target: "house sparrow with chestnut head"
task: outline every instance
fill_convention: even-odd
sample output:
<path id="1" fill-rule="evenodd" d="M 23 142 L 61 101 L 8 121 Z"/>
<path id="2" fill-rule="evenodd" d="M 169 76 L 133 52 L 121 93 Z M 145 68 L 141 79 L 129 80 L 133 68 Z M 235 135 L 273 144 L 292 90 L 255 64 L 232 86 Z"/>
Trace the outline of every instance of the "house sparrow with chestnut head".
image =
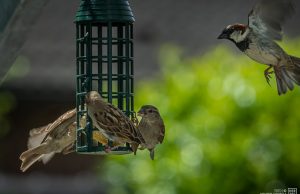
<path id="1" fill-rule="evenodd" d="M 88 114 L 91 119 L 94 126 L 108 139 L 118 144 L 122 144 L 129 143 L 135 155 L 139 144 L 144 143 L 144 139 L 133 123 L 122 111 L 111 104 L 107 102 L 105 102 L 98 92 L 92 91 L 86 94 L 86 103 L 88 111 Z"/>
<path id="2" fill-rule="evenodd" d="M 28 142 L 28 150 L 24 152 L 20 155 L 20 159 L 22 162 L 20 170 L 24 172 L 32 165 L 37 161 L 42 160 L 44 164 L 48 162 L 54 155 L 56 153 L 60 153 L 67 154 L 74 151 L 74 144 L 76 137 L 76 108 L 65 113 L 52 123 L 51 123 L 46 126 L 40 128 L 34 129 L 30 131 L 30 136 Z"/>
<path id="3" fill-rule="evenodd" d="M 268 84 L 271 78 L 270 74 L 274 73 L 276 78 L 278 95 L 285 94 L 288 90 L 293 90 L 295 84 L 300 85 L 300 58 L 295 57 L 288 54 L 274 41 L 282 39 L 282 29 L 281 25 L 285 22 L 285 20 L 293 14 L 294 10 L 292 0 L 259 0 L 248 16 L 248 25 L 240 24 L 233 24 L 226 27 L 218 38 L 219 39 L 228 39 L 235 43 L 236 46 L 249 57 L 259 63 L 268 65 L 269 66 L 264 73 Z M 274 71 L 271 71 L 272 67 Z"/>
<path id="4" fill-rule="evenodd" d="M 151 105 L 145 105 L 141 107 L 141 108 L 138 112 L 138 116 L 141 116 L 142 118 L 138 126 L 138 129 L 141 133 L 145 141 L 145 143 L 141 144 L 142 148 L 147 148 L 150 152 L 150 157 L 153 161 L 154 159 L 154 150 L 156 145 L 162 143 L 165 135 L 165 128 L 164 123 L 157 108 Z"/>

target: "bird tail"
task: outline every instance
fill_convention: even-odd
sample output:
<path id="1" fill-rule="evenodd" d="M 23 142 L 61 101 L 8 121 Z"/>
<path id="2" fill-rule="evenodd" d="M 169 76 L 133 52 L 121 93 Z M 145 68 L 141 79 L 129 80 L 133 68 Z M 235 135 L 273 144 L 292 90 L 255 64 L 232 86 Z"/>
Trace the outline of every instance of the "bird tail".
<path id="1" fill-rule="evenodd" d="M 131 147 L 133 152 L 134 152 L 134 154 L 135 156 L 139 145 L 138 143 L 131 143 Z"/>
<path id="2" fill-rule="evenodd" d="M 300 85 L 300 58 L 294 57 L 295 56 L 290 56 L 290 61 L 289 59 L 288 64 L 283 65 L 285 66 L 278 67 L 274 67 L 274 71 L 276 78 L 278 93 L 279 95 L 284 94 L 289 90 L 293 90 L 294 88 L 294 83 L 298 85 Z"/>
<path id="3" fill-rule="evenodd" d="M 41 146 L 36 147 L 28 150 L 22 153 L 19 158 L 22 162 L 20 169 L 23 173 L 24 172 L 31 166 L 36 162 L 42 159 L 44 155 L 43 152 L 44 148 L 45 150 L 45 145 L 41 145 Z"/>
<path id="4" fill-rule="evenodd" d="M 150 149 L 149 148 L 150 155 L 150 157 L 153 161 L 154 159 L 154 148 Z"/>

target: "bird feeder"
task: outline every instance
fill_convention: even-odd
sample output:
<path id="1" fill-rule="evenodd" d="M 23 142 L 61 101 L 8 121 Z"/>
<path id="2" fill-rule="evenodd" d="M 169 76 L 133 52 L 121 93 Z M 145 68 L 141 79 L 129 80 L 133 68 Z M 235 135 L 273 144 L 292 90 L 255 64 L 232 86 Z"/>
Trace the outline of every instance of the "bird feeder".
<path id="1" fill-rule="evenodd" d="M 87 116 L 87 111 L 85 105 L 85 97 L 86 93 L 93 90 L 98 91 L 103 98 L 116 106 L 124 112 L 130 119 L 135 119 L 134 106 L 134 99 L 133 95 L 134 91 L 133 44 L 133 26 L 134 18 L 128 0 L 81 0 L 80 6 L 76 14 L 76 63 L 77 69 L 76 74 L 77 78 L 76 89 L 77 125 L 77 138 L 76 149 L 78 153 L 97 154 L 107 154 L 104 150 L 104 145 L 98 142 L 93 139 L 93 132 L 98 129 L 93 127 L 92 120 Z M 124 154 L 132 152 L 130 147 L 127 143 L 110 152 L 112 154 Z M 112 145 L 113 141 L 108 143 Z"/>

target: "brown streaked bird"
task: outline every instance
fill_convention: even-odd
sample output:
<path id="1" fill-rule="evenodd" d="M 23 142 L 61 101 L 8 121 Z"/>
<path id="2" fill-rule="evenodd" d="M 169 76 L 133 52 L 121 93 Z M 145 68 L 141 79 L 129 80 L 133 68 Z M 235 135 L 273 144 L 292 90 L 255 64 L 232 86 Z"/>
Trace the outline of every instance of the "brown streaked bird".
<path id="1" fill-rule="evenodd" d="M 51 123 L 46 126 L 30 130 L 30 136 L 28 142 L 28 150 L 24 152 L 20 155 L 20 159 L 22 162 L 20 170 L 24 172 L 32 165 L 36 162 L 40 160 L 45 164 L 53 157 L 55 153 L 60 153 L 67 154 L 74 151 L 74 144 L 76 137 L 76 108 L 65 113 L 52 123 Z"/>
<path id="2" fill-rule="evenodd" d="M 142 118 L 138 126 L 138 129 L 141 133 L 145 141 L 145 143 L 140 145 L 142 148 L 146 148 L 149 150 L 151 159 L 154 160 L 154 150 L 157 144 L 161 144 L 163 142 L 165 134 L 165 128 L 164 123 L 157 108 L 151 105 L 145 105 L 141 107 L 141 108 L 138 112 L 138 116 L 141 116 Z"/>
<path id="3" fill-rule="evenodd" d="M 240 24 L 233 24 L 226 27 L 218 38 L 219 39 L 228 39 L 233 42 L 242 52 L 255 61 L 262 64 L 268 65 L 268 68 L 265 70 L 264 75 L 269 85 L 270 78 L 271 78 L 270 74 L 274 73 L 276 78 L 277 88 L 279 95 L 284 94 L 289 90 L 293 90 L 294 84 L 300 85 L 300 58 L 287 54 L 274 40 L 282 40 L 282 25 L 294 12 L 293 0 L 259 0 L 251 11 L 248 16 L 248 25 Z"/>
<path id="4" fill-rule="evenodd" d="M 100 143 L 104 145 L 107 145 L 108 143 L 108 139 L 98 130 L 93 130 L 92 137 L 94 141 L 95 139 L 95 141 Z M 80 124 L 81 128 L 85 128 L 87 120 L 86 115 L 85 113 L 81 118 L 80 120 Z"/>
<path id="5" fill-rule="evenodd" d="M 142 136 L 133 123 L 122 111 L 111 104 L 107 102 L 105 102 L 98 92 L 92 91 L 86 94 L 86 103 L 88 111 L 88 114 L 92 120 L 93 124 L 105 137 L 114 142 L 118 144 L 122 144 L 129 143 L 135 155 L 139 145 L 145 141 Z"/>

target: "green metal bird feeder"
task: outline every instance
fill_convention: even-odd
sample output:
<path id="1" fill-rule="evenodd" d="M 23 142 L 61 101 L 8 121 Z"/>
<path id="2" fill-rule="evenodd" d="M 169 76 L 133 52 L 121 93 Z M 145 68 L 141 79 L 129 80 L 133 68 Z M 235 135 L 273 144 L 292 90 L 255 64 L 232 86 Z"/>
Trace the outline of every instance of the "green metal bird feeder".
<path id="1" fill-rule="evenodd" d="M 135 119 L 134 106 L 134 94 L 133 41 L 133 26 L 134 18 L 128 0 L 81 0 L 80 6 L 76 14 L 76 60 L 77 70 L 76 74 L 77 78 L 76 89 L 77 125 L 77 138 L 76 149 L 78 153 L 97 154 L 106 154 L 104 145 L 93 140 L 93 131 L 98 130 L 93 127 L 91 119 L 86 116 L 87 112 L 85 105 L 85 96 L 87 92 L 94 90 L 99 92 L 104 99 L 113 104 L 123 111 L 131 119 Z M 131 153 L 131 147 L 127 144 L 117 148 L 116 150 L 111 151 L 111 154 L 122 154 Z M 84 125 L 81 124 L 84 117 L 86 121 Z M 113 141 L 108 144 L 113 144 Z"/>

